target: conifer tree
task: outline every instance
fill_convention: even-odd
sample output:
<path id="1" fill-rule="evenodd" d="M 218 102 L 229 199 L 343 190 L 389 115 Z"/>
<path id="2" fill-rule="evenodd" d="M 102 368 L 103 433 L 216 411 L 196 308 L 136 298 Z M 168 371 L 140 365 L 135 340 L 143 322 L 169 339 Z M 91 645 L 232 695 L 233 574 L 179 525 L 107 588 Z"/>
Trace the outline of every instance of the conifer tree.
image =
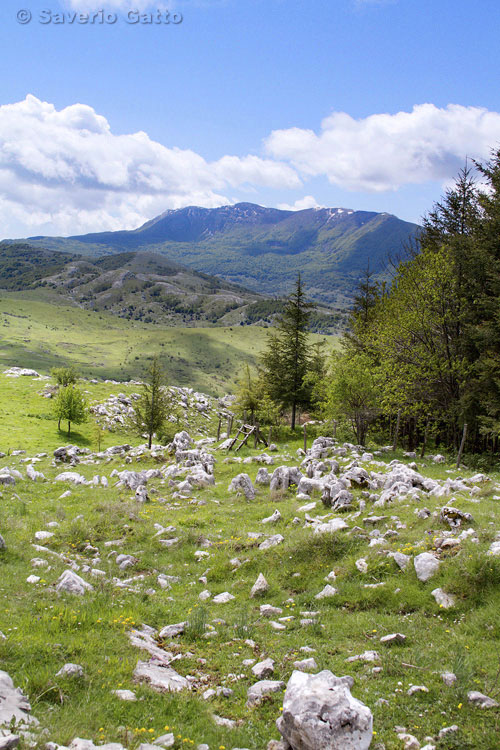
<path id="1" fill-rule="evenodd" d="M 140 398 L 135 407 L 135 416 L 133 419 L 133 423 L 136 429 L 140 434 L 147 433 L 148 437 L 148 448 L 151 449 L 153 435 L 161 430 L 169 412 L 170 400 L 168 393 L 164 390 L 164 375 L 157 357 L 155 356 L 147 372 L 146 379 L 142 385 L 143 391 Z"/>
<path id="2" fill-rule="evenodd" d="M 262 368 L 267 390 L 274 401 L 291 410 L 291 427 L 295 430 L 297 406 L 307 406 L 310 398 L 310 390 L 305 380 L 309 368 L 310 354 L 307 338 L 307 329 L 310 313 L 314 305 L 307 301 L 299 273 L 294 290 L 287 298 L 283 312 L 276 324 L 275 328 L 268 336 L 267 348 L 262 357 Z"/>

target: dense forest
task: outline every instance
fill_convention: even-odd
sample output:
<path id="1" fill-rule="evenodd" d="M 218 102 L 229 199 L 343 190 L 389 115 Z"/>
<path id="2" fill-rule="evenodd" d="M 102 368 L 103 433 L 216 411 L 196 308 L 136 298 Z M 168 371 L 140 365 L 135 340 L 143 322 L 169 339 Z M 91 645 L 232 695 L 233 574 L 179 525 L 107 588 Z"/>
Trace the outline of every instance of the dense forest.
<path id="1" fill-rule="evenodd" d="M 454 185 L 426 216 L 420 237 L 404 248 L 404 257 L 392 260 L 394 273 L 390 284 L 374 280 L 368 268 L 360 285 L 340 347 L 322 367 L 320 352 L 311 350 L 301 338 L 302 350 L 293 350 L 293 335 L 285 315 L 278 327 L 278 335 L 272 333 L 257 376 L 253 379 L 248 373 L 242 378 L 239 398 L 243 409 L 258 413 L 258 401 L 270 397 L 285 410 L 297 406 L 314 415 L 350 426 L 358 443 L 365 444 L 370 435 L 395 444 L 402 440 L 409 451 L 419 449 L 422 455 L 430 444 L 452 451 L 462 446 L 468 453 L 497 452 L 500 428 L 500 149 L 487 164 L 465 165 Z M 302 362 L 299 381 L 280 394 L 290 367 L 289 361 Z M 298 316 L 305 332 L 311 311 L 305 308 Z M 288 303 L 292 311 L 298 297 L 291 294 Z M 275 377 L 281 366 L 283 377 Z"/>

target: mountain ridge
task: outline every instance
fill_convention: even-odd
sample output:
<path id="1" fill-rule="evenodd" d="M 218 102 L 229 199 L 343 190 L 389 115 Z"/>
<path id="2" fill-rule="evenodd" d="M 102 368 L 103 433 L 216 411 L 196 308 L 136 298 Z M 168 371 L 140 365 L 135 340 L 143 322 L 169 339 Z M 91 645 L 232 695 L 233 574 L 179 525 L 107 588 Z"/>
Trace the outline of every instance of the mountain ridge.
<path id="1" fill-rule="evenodd" d="M 283 296 L 290 292 L 297 274 L 301 273 L 309 295 L 317 301 L 334 306 L 348 306 L 361 276 L 369 263 L 371 269 L 381 277 L 387 274 L 386 265 L 389 257 L 400 254 L 405 245 L 416 237 L 420 227 L 386 212 L 360 211 L 344 208 L 312 208 L 295 211 L 270 208 L 251 203 L 239 203 L 216 208 L 188 207 L 166 211 L 133 230 L 98 232 L 64 238 L 36 236 L 23 241 L 33 246 L 96 257 L 131 251 L 148 251 L 160 254 L 191 269 L 219 277 L 259 293 Z"/>

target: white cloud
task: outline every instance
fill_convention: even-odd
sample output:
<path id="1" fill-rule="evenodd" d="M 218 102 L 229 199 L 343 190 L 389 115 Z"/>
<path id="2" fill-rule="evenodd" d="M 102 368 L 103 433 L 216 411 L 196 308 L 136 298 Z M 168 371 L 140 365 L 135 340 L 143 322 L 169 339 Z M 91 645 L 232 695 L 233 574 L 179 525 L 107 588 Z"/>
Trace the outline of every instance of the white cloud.
<path id="1" fill-rule="evenodd" d="M 308 195 L 296 200 L 293 204 L 282 203 L 277 206 L 279 209 L 286 210 L 296 211 L 313 208 L 324 208 L 313 196 Z"/>
<path id="2" fill-rule="evenodd" d="M 376 114 L 357 120 L 344 112 L 334 112 L 322 122 L 321 132 L 296 128 L 273 131 L 266 141 L 267 153 L 274 158 L 288 162 L 305 177 L 325 175 L 331 183 L 353 191 L 377 192 L 396 189 L 405 184 L 426 182 L 432 180 L 442 181 L 453 177 L 464 162 L 466 155 L 481 159 L 489 158 L 490 150 L 500 144 L 500 114 L 481 108 L 451 104 L 441 109 L 431 104 L 415 105 L 411 112 L 399 112 L 395 114 Z"/>
<path id="3" fill-rule="evenodd" d="M 29 233 L 70 233 L 134 227 L 164 210 L 193 204 L 212 207 L 233 202 L 226 195 L 226 191 L 237 187 L 297 188 L 302 184 L 294 169 L 285 164 L 255 156 L 224 156 L 217 161 L 209 162 L 193 151 L 167 147 L 150 139 L 144 132 L 122 135 L 114 135 L 107 120 L 87 105 L 76 104 L 59 111 L 52 105 L 29 95 L 24 101 L 0 107 L 0 218 L 3 236 L 12 236 L 17 227 L 26 226 Z"/>
<path id="4" fill-rule="evenodd" d="M 121 11 L 125 12 L 130 10 L 149 11 L 161 10 L 165 9 L 173 11 L 181 11 L 184 9 L 195 6 L 209 8 L 225 5 L 230 0 L 59 0 L 64 7 L 68 7 L 77 11 L 88 12 L 103 9 L 117 12 Z"/>

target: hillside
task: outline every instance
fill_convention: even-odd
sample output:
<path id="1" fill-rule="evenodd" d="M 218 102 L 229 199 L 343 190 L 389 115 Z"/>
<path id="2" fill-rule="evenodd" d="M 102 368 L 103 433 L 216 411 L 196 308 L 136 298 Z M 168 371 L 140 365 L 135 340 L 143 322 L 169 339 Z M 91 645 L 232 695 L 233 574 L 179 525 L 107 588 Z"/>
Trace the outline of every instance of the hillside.
<path id="1" fill-rule="evenodd" d="M 54 299 L 95 311 L 105 311 L 126 319 L 162 325 L 190 327 L 194 326 L 268 324 L 283 309 L 283 303 L 212 276 L 189 269 L 157 253 L 132 251 L 95 259 L 25 245 L 1 243 L 0 248 L 0 289 L 32 292 L 32 298 Z M 344 317 L 342 311 L 321 306 L 313 312 L 310 329 L 322 333 L 337 332 L 342 326 Z"/>
<path id="2" fill-rule="evenodd" d="M 212 209 L 193 207 L 168 211 L 133 231 L 95 233 L 66 238 L 36 237 L 27 240 L 35 246 L 94 257 L 137 250 L 153 250 L 192 269 L 220 277 L 259 293 L 281 295 L 288 293 L 299 271 L 302 275 L 305 285 L 314 299 L 336 307 L 347 304 L 368 261 L 375 272 L 384 274 L 389 256 L 400 254 L 403 246 L 418 230 L 418 226 L 401 220 L 390 214 L 333 208 L 284 211 L 241 202 L 235 205 Z"/>
<path id="3" fill-rule="evenodd" d="M 74 365 L 83 375 L 122 380 L 140 376 L 153 354 L 158 354 L 170 382 L 196 387 L 214 394 L 224 392 L 233 385 L 245 363 L 253 364 L 266 342 L 266 329 L 255 326 L 213 327 L 209 328 L 195 327 L 187 328 L 157 325 L 125 320 L 106 312 L 91 312 L 67 303 L 46 291 L 46 300 L 40 299 L 40 289 L 32 292 L 0 292 L 0 367 L 13 365 L 32 366 L 48 372 L 51 367 L 67 364 Z"/>
<path id="4" fill-rule="evenodd" d="M 0 427 L 1 472 L 0 545 L 0 696 L 8 695 L 10 703 L 0 702 L 0 720 L 5 722 L 4 748 L 25 747 L 80 750 L 146 750 L 160 748 L 284 750 L 276 720 L 284 735 L 297 718 L 297 735 L 349 731 L 361 710 L 358 702 L 335 723 L 327 721 L 338 693 L 319 689 L 316 702 L 307 687 L 296 703 L 290 699 L 289 680 L 304 682 L 325 670 L 344 676 L 369 717 L 359 741 L 297 744 L 293 747 L 404 750 L 492 750 L 498 747 L 498 668 L 500 553 L 498 514 L 499 476 L 457 470 L 442 456 L 428 456 L 423 460 L 371 446 L 367 450 L 328 437 L 328 425 L 311 426 L 307 454 L 297 450 L 303 443 L 289 435 L 271 451 L 246 448 L 234 455 L 214 440 L 219 402 L 187 389 L 177 391 L 185 429 L 171 446 L 157 445 L 149 452 L 127 428 L 105 434 L 98 453 L 92 420 L 71 434 L 72 449 L 50 415 L 50 400 L 41 396 L 52 382 L 44 378 L 0 376 L 0 392 L 6 406 Z M 82 384 L 96 414 L 133 408 L 139 386 L 135 383 L 86 383 Z M 340 483 L 342 502 L 331 504 Z M 17 723 L 4 713 L 14 705 Z"/>

